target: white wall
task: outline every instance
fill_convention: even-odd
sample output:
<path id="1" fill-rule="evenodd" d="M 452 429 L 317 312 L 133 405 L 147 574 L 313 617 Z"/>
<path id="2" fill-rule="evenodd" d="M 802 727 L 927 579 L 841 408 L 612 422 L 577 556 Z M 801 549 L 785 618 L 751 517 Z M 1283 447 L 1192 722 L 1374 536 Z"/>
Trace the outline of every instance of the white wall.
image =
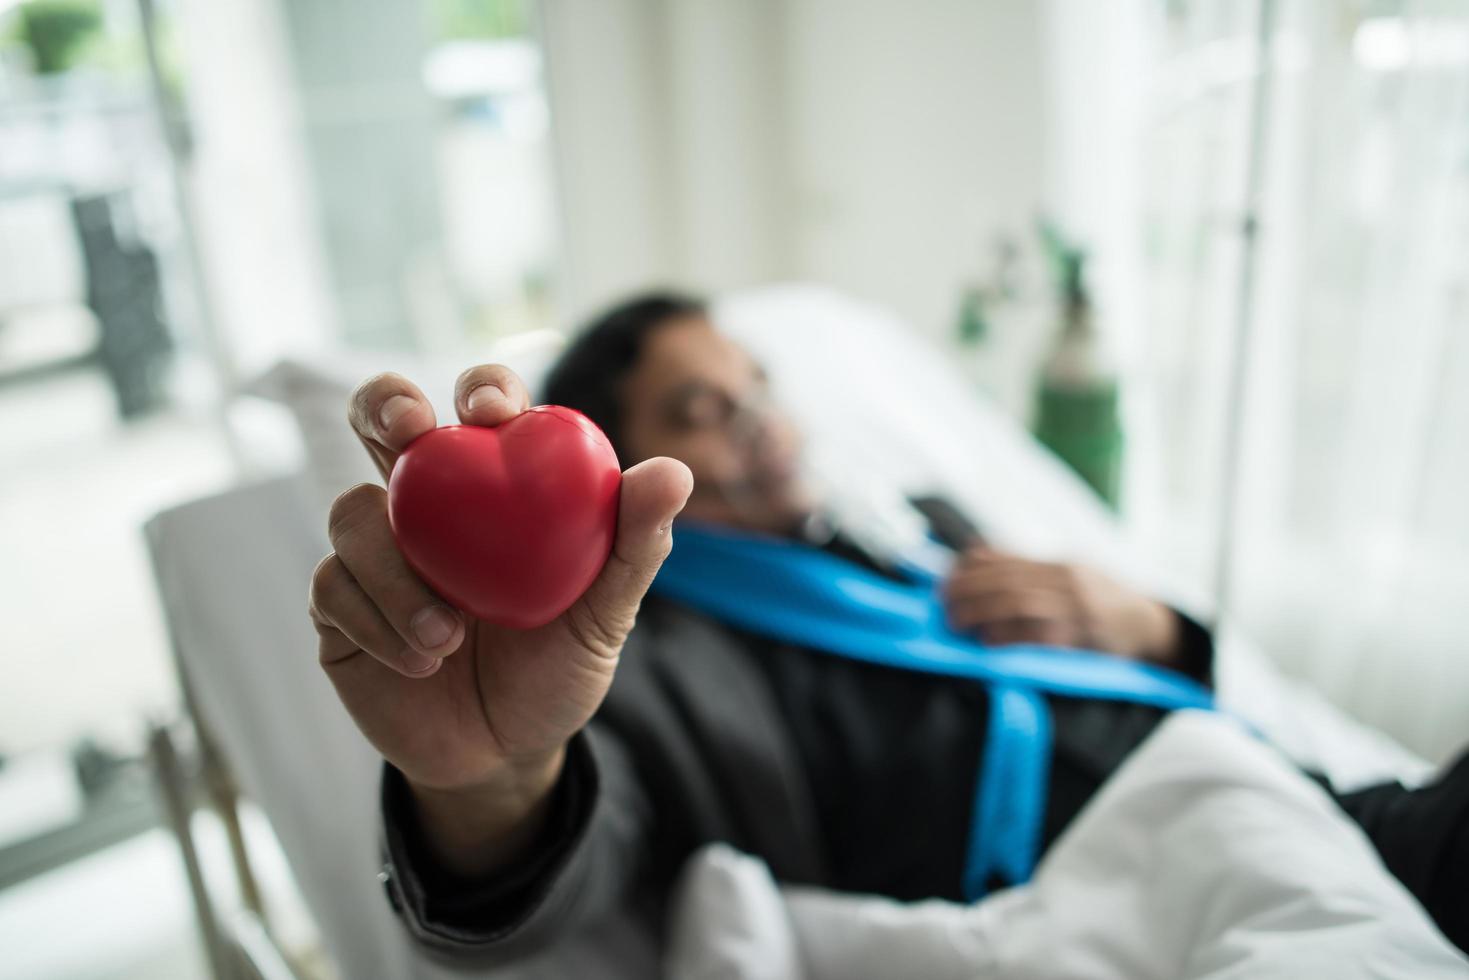
<path id="1" fill-rule="evenodd" d="M 787 41 L 792 169 L 797 188 L 795 274 L 829 282 L 894 308 L 929 333 L 940 334 L 951 328 L 960 280 L 973 274 L 996 232 L 1029 230 L 1041 196 L 1043 136 L 1036 9 L 1025 1 L 919 0 L 903 4 L 882 0 L 792 0 Z"/>
<path id="2" fill-rule="evenodd" d="M 1145 47 L 1148 0 L 1112 0 L 1102 5 L 1091 0 L 1042 0 L 1037 6 L 1042 71 L 1038 86 L 1042 101 L 1034 115 L 1043 120 L 1045 153 L 1041 161 L 1046 202 L 1067 233 L 1085 243 L 1089 253 L 1088 276 L 1102 325 L 1124 361 L 1133 362 L 1144 339 L 1142 297 L 1141 183 L 1146 168 L 1141 152 L 1149 68 L 1156 55 Z"/>
<path id="3" fill-rule="evenodd" d="M 559 290 L 565 312 L 575 316 L 608 297 L 666 274 L 672 262 L 667 150 L 660 5 L 649 0 L 544 0 L 538 7 L 552 126 L 562 238 Z"/>
<path id="4" fill-rule="evenodd" d="M 673 242 L 675 268 L 680 277 L 703 288 L 724 288 L 755 283 L 788 274 L 792 266 L 788 128 L 791 73 L 786 63 L 786 5 L 777 0 L 668 0 L 664 39 L 667 55 L 668 147 L 673 179 L 669 188 L 676 217 Z"/>
<path id="5" fill-rule="evenodd" d="M 900 4 L 879 0 L 545 0 L 540 4 L 557 149 L 564 263 L 561 289 L 568 313 L 577 316 L 627 290 L 662 281 L 714 290 L 779 278 L 816 278 L 887 304 L 934 335 L 949 330 L 961 280 L 972 273 L 995 233 L 1027 231 L 1043 192 L 1040 22 L 1029 0 L 921 0 Z"/>

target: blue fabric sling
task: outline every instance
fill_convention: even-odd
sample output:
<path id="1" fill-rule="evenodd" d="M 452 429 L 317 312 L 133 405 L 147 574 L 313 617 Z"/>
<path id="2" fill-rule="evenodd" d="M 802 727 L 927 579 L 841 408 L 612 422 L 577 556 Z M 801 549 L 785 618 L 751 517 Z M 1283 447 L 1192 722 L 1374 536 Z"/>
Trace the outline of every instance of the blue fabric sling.
<path id="1" fill-rule="evenodd" d="M 673 550 L 654 582 L 651 591 L 736 627 L 788 643 L 879 666 L 971 680 L 987 685 L 991 707 L 981 774 L 976 784 L 962 885 L 969 900 L 980 898 L 993 878 L 1015 885 L 1029 880 L 1039 855 L 1052 748 L 1048 695 L 1126 701 L 1168 709 L 1213 707 L 1213 696 L 1205 686 L 1165 668 L 1090 652 L 1038 646 L 989 647 L 948 630 L 934 573 L 905 565 L 903 582 L 803 543 L 680 521 Z"/>

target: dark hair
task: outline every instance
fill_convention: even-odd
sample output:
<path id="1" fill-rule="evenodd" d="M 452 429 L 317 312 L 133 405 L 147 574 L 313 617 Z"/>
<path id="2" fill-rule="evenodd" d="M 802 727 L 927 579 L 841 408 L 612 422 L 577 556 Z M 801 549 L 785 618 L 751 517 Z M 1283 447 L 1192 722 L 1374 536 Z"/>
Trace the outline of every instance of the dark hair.
<path id="1" fill-rule="evenodd" d="M 628 461 L 623 447 L 621 385 L 638 361 L 648 334 L 676 319 L 707 315 L 707 305 L 701 298 L 674 292 L 649 292 L 633 296 L 607 309 L 583 327 L 553 365 L 543 386 L 543 402 L 575 408 L 596 423 L 608 437 L 624 464 Z"/>

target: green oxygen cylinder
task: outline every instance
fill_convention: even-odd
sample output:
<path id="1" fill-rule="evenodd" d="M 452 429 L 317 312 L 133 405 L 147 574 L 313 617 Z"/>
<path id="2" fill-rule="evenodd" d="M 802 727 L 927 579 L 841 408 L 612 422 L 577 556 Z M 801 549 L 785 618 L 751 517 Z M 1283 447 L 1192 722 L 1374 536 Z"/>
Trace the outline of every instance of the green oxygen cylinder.
<path id="1" fill-rule="evenodd" d="M 1061 323 L 1057 342 L 1041 367 L 1033 434 L 1087 482 L 1110 508 L 1118 508 L 1124 443 L 1121 421 L 1119 382 L 1093 322 L 1092 305 L 1084 281 L 1084 252 L 1063 243 L 1054 229 L 1047 226 L 1042 230 L 1057 271 L 1061 297 Z"/>

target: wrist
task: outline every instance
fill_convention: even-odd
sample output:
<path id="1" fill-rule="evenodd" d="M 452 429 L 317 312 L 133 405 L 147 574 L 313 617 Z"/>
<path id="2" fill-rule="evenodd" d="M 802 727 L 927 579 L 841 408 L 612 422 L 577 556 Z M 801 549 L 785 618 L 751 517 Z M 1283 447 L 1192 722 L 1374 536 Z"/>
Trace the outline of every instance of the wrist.
<path id="1" fill-rule="evenodd" d="M 475 877 L 493 873 L 531 845 L 544 825 L 550 802 L 565 763 L 564 745 L 547 756 L 506 765 L 474 783 L 450 787 L 432 786 L 407 780 L 424 838 L 442 868 L 462 877 Z"/>
<path id="2" fill-rule="evenodd" d="M 1178 661 L 1182 640 L 1182 625 L 1176 612 L 1166 604 L 1146 599 L 1142 609 L 1140 640 L 1137 654 L 1141 660 L 1171 667 Z"/>

